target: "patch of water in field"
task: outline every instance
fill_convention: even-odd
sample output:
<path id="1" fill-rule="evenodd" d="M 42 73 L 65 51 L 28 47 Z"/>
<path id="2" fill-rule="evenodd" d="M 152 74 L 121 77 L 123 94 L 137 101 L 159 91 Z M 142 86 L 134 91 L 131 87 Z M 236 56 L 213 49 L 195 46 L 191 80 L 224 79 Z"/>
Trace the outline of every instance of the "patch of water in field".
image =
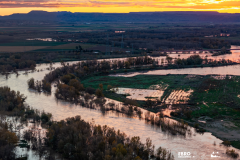
<path id="1" fill-rule="evenodd" d="M 25 40 L 34 41 L 36 40 L 40 41 L 44 41 L 53 42 L 51 41 L 57 42 L 57 40 L 50 38 L 35 38 L 31 39 L 27 39 Z"/>
<path id="2" fill-rule="evenodd" d="M 131 77 L 138 75 L 159 75 L 176 74 L 183 74 L 208 75 L 240 75 L 240 65 L 233 65 L 229 66 L 212 67 L 194 68 L 176 69 L 158 70 L 157 70 L 142 72 L 134 72 L 128 73 L 114 74 L 110 76 L 114 76 Z"/>
<path id="3" fill-rule="evenodd" d="M 114 113 L 109 113 L 104 115 L 99 111 L 81 107 L 81 106 L 60 100 L 56 100 L 54 96 L 54 87 L 51 95 L 47 95 L 43 93 L 37 93 L 33 91 L 28 89 L 27 80 L 33 77 L 37 80 L 42 80 L 45 74 L 49 72 L 46 68 L 50 66 L 44 65 L 38 65 L 36 69 L 43 69 L 43 71 L 39 72 L 30 73 L 23 75 L 24 72 L 19 72 L 21 76 L 17 76 L 12 73 L 8 79 L 6 79 L 5 76 L 0 75 L 0 86 L 9 86 L 13 90 L 19 91 L 27 97 L 26 102 L 31 106 L 36 109 L 43 110 L 52 113 L 54 120 L 61 120 L 70 117 L 74 116 L 79 115 L 86 121 L 93 121 L 97 124 L 103 125 L 107 125 L 123 132 L 130 136 L 139 136 L 144 143 L 147 137 L 151 137 L 152 141 L 156 148 L 160 146 L 166 148 L 171 151 L 174 155 L 177 160 L 178 158 L 178 152 L 191 152 L 191 154 L 195 156 L 195 159 L 210 159 L 212 152 L 219 152 L 221 157 L 217 159 L 223 160 L 228 159 L 225 153 L 226 148 L 218 145 L 223 141 L 213 136 L 207 132 L 202 135 L 195 133 L 190 137 L 185 138 L 177 136 L 172 136 L 162 132 L 160 128 L 146 123 L 144 120 L 140 120 L 136 118 L 129 118 L 125 116 L 118 115 Z M 55 67 L 60 66 L 60 63 L 55 63 L 53 66 Z M 216 146 L 212 145 L 216 141 Z"/>
<path id="4" fill-rule="evenodd" d="M 144 89 L 126 88 L 115 88 L 111 90 L 114 90 L 117 94 L 121 94 L 126 95 L 126 97 L 130 99 L 137 100 L 145 101 L 149 99 L 161 100 L 161 98 L 163 94 L 165 89 L 154 89 L 156 90 L 148 89 Z M 186 102 L 193 91 L 193 90 L 186 91 L 180 90 L 174 90 L 169 96 L 162 100 L 166 103 L 169 104 L 177 104 L 182 102 Z"/>
<path id="5" fill-rule="evenodd" d="M 144 101 L 148 99 L 148 98 L 159 99 L 159 101 L 162 95 L 163 95 L 164 91 L 160 90 L 155 90 L 145 89 L 141 89 L 125 88 L 115 88 L 117 89 L 113 89 L 115 90 L 117 94 L 126 94 L 127 96 L 127 98 L 137 100 L 142 100 Z"/>

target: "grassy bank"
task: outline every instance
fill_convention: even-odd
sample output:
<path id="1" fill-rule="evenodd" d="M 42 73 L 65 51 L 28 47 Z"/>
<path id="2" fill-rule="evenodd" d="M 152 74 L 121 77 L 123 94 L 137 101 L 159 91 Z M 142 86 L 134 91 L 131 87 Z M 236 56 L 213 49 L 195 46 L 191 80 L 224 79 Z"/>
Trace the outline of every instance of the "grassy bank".
<path id="1" fill-rule="evenodd" d="M 102 82 L 104 89 L 107 89 L 107 85 L 111 85 L 114 87 L 120 87 L 133 88 L 146 89 L 150 87 L 152 85 L 160 84 L 161 82 L 166 83 L 168 83 L 174 86 L 175 80 L 184 78 L 186 76 L 184 75 L 180 75 L 162 76 L 154 76 L 148 75 L 150 76 L 140 75 L 136 75 L 138 76 L 130 77 L 121 77 L 103 76 L 99 76 L 91 77 L 87 79 L 82 81 L 82 82 L 84 85 L 85 86 L 89 86 L 95 88 L 97 88 L 100 82 L 101 84 Z"/>
<path id="2" fill-rule="evenodd" d="M 240 149 L 240 141 L 230 141 L 231 145 L 236 148 Z"/>
<path id="3" fill-rule="evenodd" d="M 204 76 L 200 75 L 191 75 L 193 76 L 185 75 L 139 75 L 132 77 L 121 77 L 103 76 L 91 76 L 88 78 L 81 81 L 85 87 L 89 87 L 98 88 L 99 84 L 103 84 L 103 88 L 106 90 L 108 85 L 111 85 L 113 87 L 121 87 L 130 88 L 147 89 L 153 85 L 158 85 L 163 87 L 168 86 L 163 96 L 167 95 L 168 92 L 172 92 L 174 90 L 184 90 L 186 91 L 190 89 L 194 90 L 190 99 L 188 103 L 195 103 L 195 104 L 199 103 L 199 107 L 203 108 L 203 113 L 207 108 L 202 103 L 204 102 L 212 106 L 209 108 L 216 108 L 216 106 L 221 108 L 225 106 L 231 108 L 236 109 L 240 108 L 240 99 L 238 96 L 240 93 L 240 83 L 239 85 L 240 77 L 238 76 L 232 76 L 228 78 L 221 80 L 215 79 L 213 76 L 209 75 Z M 216 76 L 217 79 L 220 76 Z M 192 114 L 197 116 L 197 114 Z"/>
<path id="4" fill-rule="evenodd" d="M 200 75 L 139 75 L 132 77 L 114 77 L 99 75 L 101 76 L 92 76 L 88 78 L 81 81 L 85 87 L 99 88 L 99 84 L 103 84 L 104 94 L 107 97 L 115 100 L 122 101 L 125 99 L 125 96 L 112 93 L 107 91 L 107 86 L 110 85 L 113 87 L 118 87 L 143 89 L 147 89 L 153 85 L 158 85 L 164 88 L 168 86 L 161 98 L 163 102 L 172 92 L 180 90 L 188 91 L 190 89 L 194 91 L 189 98 L 188 103 L 184 105 L 178 104 L 173 104 L 177 111 L 175 116 L 197 124 L 199 122 L 197 121 L 203 117 L 208 117 L 206 128 L 210 128 L 215 125 L 216 129 L 221 129 L 215 124 L 220 124 L 222 128 L 228 132 L 239 131 L 240 127 L 240 97 L 239 99 L 240 91 L 240 76 L 229 76 L 225 78 L 218 76 L 214 76 L 208 75 L 204 76 Z M 214 133 L 217 137 L 231 141 L 231 145 L 237 148 L 240 148 L 239 141 L 234 141 L 230 139 L 224 138 L 224 136 Z M 144 108 L 154 112 L 157 112 L 162 108 L 158 106 L 156 106 L 149 108 Z M 142 101 L 138 101 L 140 107 L 143 107 L 147 104 Z M 191 115 L 187 115 L 188 112 Z M 238 139 L 236 138 L 233 136 L 232 138 Z"/>

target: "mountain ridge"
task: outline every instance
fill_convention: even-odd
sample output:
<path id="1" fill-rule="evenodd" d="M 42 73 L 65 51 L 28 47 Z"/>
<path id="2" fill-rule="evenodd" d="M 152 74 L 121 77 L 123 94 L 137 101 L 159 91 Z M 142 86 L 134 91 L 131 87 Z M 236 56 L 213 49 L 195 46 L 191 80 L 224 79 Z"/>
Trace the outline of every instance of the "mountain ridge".
<path id="1" fill-rule="evenodd" d="M 154 22 L 158 23 L 175 22 L 197 22 L 202 23 L 200 22 L 225 23 L 240 23 L 240 13 L 222 13 L 207 11 L 177 11 L 155 12 L 141 12 L 119 13 L 93 13 L 75 12 L 75 13 L 63 11 L 59 12 L 35 11 L 35 10 L 25 14 L 21 13 L 14 14 L 6 16 L 0 16 L 0 20 L 21 20 L 42 21 L 46 21 L 69 22 L 134 22 Z"/>

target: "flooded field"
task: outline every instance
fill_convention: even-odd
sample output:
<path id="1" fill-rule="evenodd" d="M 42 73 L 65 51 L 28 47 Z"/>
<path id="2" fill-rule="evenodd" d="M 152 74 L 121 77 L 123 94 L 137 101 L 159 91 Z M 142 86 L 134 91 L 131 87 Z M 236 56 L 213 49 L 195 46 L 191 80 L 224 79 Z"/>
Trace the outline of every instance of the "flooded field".
<path id="1" fill-rule="evenodd" d="M 216 56 L 212 56 L 212 53 L 208 52 L 209 51 L 199 53 L 199 51 L 193 51 L 189 53 L 174 53 L 174 52 L 170 54 L 169 52 L 168 55 L 168 56 L 173 58 L 173 60 L 179 58 L 184 59 L 182 58 L 186 59 L 191 56 L 194 55 L 198 55 L 203 59 L 208 58 L 206 59 L 216 60 L 220 60 L 224 59 L 226 60 L 230 60 L 234 62 L 239 62 L 240 60 L 240 50 L 232 50 L 232 54 L 228 54 Z M 157 61 L 159 65 L 165 65 L 168 63 L 166 59 L 166 56 L 161 56 L 157 57 L 150 57 Z M 100 59 L 97 61 L 108 61 L 112 63 L 113 63 L 120 60 L 121 61 L 125 61 L 129 59 L 127 58 L 111 58 L 109 59 Z M 64 44 L 59 46 L 55 46 L 52 48 L 56 49 L 65 49 L 70 46 L 70 48 L 75 47 L 75 44 L 73 43 L 69 44 Z M 232 44 L 231 48 L 234 49 L 240 49 L 240 46 L 233 46 Z M 76 62 L 67 62 L 70 64 Z M 53 47 L 49 47 L 51 48 Z M 87 44 L 86 45 L 87 47 Z"/>
<path id="2" fill-rule="evenodd" d="M 212 56 L 212 53 L 208 52 L 210 51 L 202 52 L 196 51 L 192 51 L 188 53 L 184 53 L 182 52 L 178 53 L 174 53 L 174 52 L 168 55 L 174 59 L 179 58 L 183 59 L 182 58 L 186 59 L 192 55 L 200 55 L 201 58 L 205 59 L 205 58 L 214 60 L 218 60 L 223 59 L 228 60 L 228 59 L 235 62 L 239 62 L 240 60 L 240 50 L 231 50 L 232 54 L 228 54 L 216 56 Z M 163 61 L 163 63 L 167 63 L 165 57 L 163 56 L 161 57 L 156 57 L 156 58 L 159 62 L 159 64 L 161 64 L 160 62 Z M 232 49 L 240 49 L 240 46 L 236 46 L 232 45 L 231 48 Z"/>
<path id="3" fill-rule="evenodd" d="M 3 123 L 9 124 L 7 125 L 12 127 L 11 128 L 10 130 L 15 133 L 19 137 L 20 143 L 19 141 L 18 146 L 15 147 L 15 151 L 16 155 L 18 158 L 23 157 L 27 157 L 32 160 L 33 159 L 42 160 L 45 158 L 43 157 L 39 157 L 38 152 L 37 154 L 36 150 L 28 148 L 29 144 L 33 145 L 33 143 L 25 141 L 23 137 L 24 137 L 25 132 L 29 132 L 37 138 L 46 136 L 46 129 L 43 129 L 40 124 L 41 123 L 31 123 L 31 121 L 24 121 L 24 122 L 18 117 L 12 117 L 1 115 L 0 116 L 0 121 Z M 35 142 L 35 144 L 34 142 L 35 148 L 38 143 Z"/>
<path id="4" fill-rule="evenodd" d="M 161 98 L 164 92 L 164 90 L 158 89 L 153 90 L 149 89 L 142 89 L 124 88 L 116 88 L 116 93 L 119 94 L 127 95 L 127 98 L 135 100 L 139 100 L 146 101 L 147 99 L 156 100 L 161 100 Z M 188 100 L 190 95 L 193 91 L 194 90 L 185 91 L 181 90 L 177 90 L 172 92 L 171 93 L 167 98 L 163 99 L 164 102 L 168 104 L 178 104 L 182 102 L 184 102 Z"/>
<path id="5" fill-rule="evenodd" d="M 155 99 L 159 99 L 159 101 L 162 95 L 163 95 L 164 91 L 158 90 L 143 89 L 139 89 L 125 88 L 117 88 L 116 90 L 115 88 L 117 94 L 126 94 L 127 96 L 127 98 L 137 100 L 143 100 L 143 101 L 148 99 L 149 98 Z"/>
<path id="6" fill-rule="evenodd" d="M 0 75 L 0 86 L 9 86 L 13 90 L 19 91 L 23 94 L 27 96 L 26 102 L 31 106 L 36 109 L 41 110 L 52 113 L 54 120 L 60 120 L 77 115 L 81 115 L 82 119 L 93 122 L 97 124 L 103 125 L 107 125 L 123 132 L 130 136 L 139 136 L 144 143 L 147 137 L 151 138 L 156 148 L 160 146 L 164 147 L 171 151 L 174 155 L 175 159 L 179 159 L 177 154 L 180 152 L 190 152 L 195 158 L 193 159 L 210 159 L 212 153 L 218 153 L 219 157 L 216 159 L 223 159 L 221 160 L 230 159 L 225 155 L 226 147 L 219 144 L 223 141 L 212 135 L 208 132 L 201 134 L 195 132 L 193 128 L 191 128 L 193 135 L 185 137 L 169 135 L 164 132 L 158 127 L 157 127 L 145 122 L 145 120 L 140 120 L 137 118 L 129 118 L 120 114 L 117 114 L 109 112 L 103 115 L 100 111 L 81 107 L 80 105 L 76 105 L 71 103 L 55 99 L 54 94 L 54 88 L 51 95 L 47 95 L 43 93 L 38 93 L 29 89 L 27 85 L 27 80 L 33 77 L 37 80 L 42 80 L 45 74 L 50 71 L 45 69 L 50 66 L 43 64 L 38 66 L 37 65 L 37 69 L 43 69 L 43 71 L 24 74 L 24 72 L 20 72 L 19 71 L 20 75 L 11 74 L 7 80 L 5 76 Z M 60 63 L 55 63 L 54 67 L 60 66 Z M 154 96 L 154 93 L 149 93 L 150 96 Z M 200 73 L 195 68 L 195 73 Z M 240 67 L 240 66 L 227 66 L 230 67 Z M 157 93 L 158 96 L 162 93 Z M 171 97 L 175 97 L 172 94 Z M 186 95 L 186 93 L 181 95 Z"/>
<path id="7" fill-rule="evenodd" d="M 120 74 L 111 75 L 111 76 L 115 76 L 132 77 L 138 75 L 159 75 L 176 74 L 184 74 L 209 75 L 240 75 L 240 65 L 233 65 L 231 66 L 227 66 L 213 67 L 195 68 L 177 69 L 159 70 L 150 71 L 142 72 L 135 72 Z"/>
<path id="8" fill-rule="evenodd" d="M 31 39 L 27 39 L 25 40 L 34 41 L 36 40 L 41 41 L 46 41 L 49 42 L 47 41 L 51 42 L 53 41 L 56 42 L 57 40 L 50 38 L 35 38 Z"/>

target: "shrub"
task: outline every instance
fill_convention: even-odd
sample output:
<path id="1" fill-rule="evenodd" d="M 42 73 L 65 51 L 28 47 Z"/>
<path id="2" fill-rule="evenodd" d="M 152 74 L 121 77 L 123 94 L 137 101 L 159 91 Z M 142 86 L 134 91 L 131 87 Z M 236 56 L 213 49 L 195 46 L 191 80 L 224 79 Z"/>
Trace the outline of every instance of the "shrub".
<path id="1" fill-rule="evenodd" d="M 136 100 L 128 99 L 126 98 L 124 101 L 124 105 L 128 105 L 139 106 Z"/>
<path id="2" fill-rule="evenodd" d="M 104 97 L 104 96 L 102 92 L 102 91 L 103 90 L 97 89 L 95 94 L 97 94 L 95 95 L 99 98 Z"/>
<path id="3" fill-rule="evenodd" d="M 80 94 L 78 90 L 77 90 L 72 86 L 66 85 L 68 84 L 59 84 L 55 94 L 56 97 L 59 98 L 67 100 L 67 99 L 71 101 L 73 100 L 77 100 L 78 99 Z"/>
<path id="4" fill-rule="evenodd" d="M 107 88 L 107 90 L 111 90 L 113 87 L 110 85 L 108 85 Z"/>
<path id="5" fill-rule="evenodd" d="M 196 123 L 193 125 L 195 126 L 193 127 L 198 129 L 199 128 L 199 124 L 197 123 Z"/>
<path id="6" fill-rule="evenodd" d="M 86 90 L 86 92 L 90 94 L 93 94 L 97 91 L 95 89 L 91 87 L 87 87 Z"/>
<path id="7" fill-rule="evenodd" d="M 75 89 L 79 90 L 84 91 L 84 87 L 83 84 L 82 84 L 76 79 L 72 79 L 69 81 L 69 85 L 74 87 Z"/>
<path id="8" fill-rule="evenodd" d="M 224 141 L 221 143 L 225 146 L 230 146 L 231 144 L 231 142 L 229 141 Z"/>
<path id="9" fill-rule="evenodd" d="M 28 87 L 34 89 L 35 87 L 35 82 L 34 78 L 30 78 L 32 79 L 29 79 L 27 83 L 28 83 Z"/>
<path id="10" fill-rule="evenodd" d="M 227 155 L 233 158 L 238 158 L 239 156 L 239 154 L 235 152 L 236 151 L 232 149 L 232 150 L 227 149 L 226 152 Z"/>
<path id="11" fill-rule="evenodd" d="M 60 79 L 63 83 L 68 84 L 71 79 L 71 76 L 69 75 L 65 75 L 60 78 Z"/>
<path id="12" fill-rule="evenodd" d="M 44 79 L 42 82 L 42 89 L 48 92 L 51 92 L 51 84 L 50 83 L 45 81 Z"/>
<path id="13" fill-rule="evenodd" d="M 52 114 L 48 113 L 42 112 L 41 117 L 41 121 L 44 123 L 46 123 L 50 121 L 52 116 Z"/>

